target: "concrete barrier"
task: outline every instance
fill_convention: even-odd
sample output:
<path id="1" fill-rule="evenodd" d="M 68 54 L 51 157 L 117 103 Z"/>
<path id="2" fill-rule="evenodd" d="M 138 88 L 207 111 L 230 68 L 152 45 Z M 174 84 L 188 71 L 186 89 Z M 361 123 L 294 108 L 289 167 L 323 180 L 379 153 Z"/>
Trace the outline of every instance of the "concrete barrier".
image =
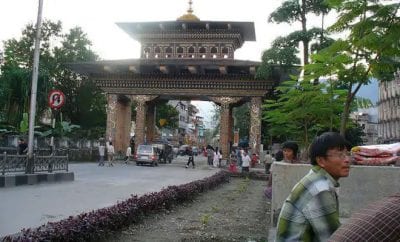
<path id="1" fill-rule="evenodd" d="M 378 200 L 385 196 L 400 192 L 400 167 L 388 166 L 352 166 L 349 177 L 339 179 L 340 187 L 338 190 L 340 210 L 340 216 L 344 218 L 349 218 L 353 211 L 356 211 L 370 203 Z M 271 220 L 275 224 L 279 211 L 294 185 L 310 170 L 311 165 L 307 164 L 289 164 L 281 162 L 275 162 L 273 166 L 271 211 Z"/>
<path id="2" fill-rule="evenodd" d="M 27 185 L 32 185 L 45 182 L 51 183 L 52 182 L 74 181 L 74 173 L 72 172 L 58 172 L 54 173 L 47 173 L 25 174 L 14 174 L 0 175 L 0 188 L 12 187 L 16 186 Z"/>

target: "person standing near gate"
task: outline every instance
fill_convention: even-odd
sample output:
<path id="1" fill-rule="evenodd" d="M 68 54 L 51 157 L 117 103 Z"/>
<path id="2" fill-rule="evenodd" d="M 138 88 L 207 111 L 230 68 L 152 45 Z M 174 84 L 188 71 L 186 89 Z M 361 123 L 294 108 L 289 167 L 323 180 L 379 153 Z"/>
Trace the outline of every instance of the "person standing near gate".
<path id="1" fill-rule="evenodd" d="M 113 165 L 114 155 L 114 147 L 111 141 L 110 141 L 108 146 L 107 149 L 107 156 L 109 164 L 109 166 L 115 166 Z"/>
<path id="2" fill-rule="evenodd" d="M 125 162 L 127 165 L 132 155 L 132 148 L 129 146 L 128 146 L 126 151 Z"/>
<path id="3" fill-rule="evenodd" d="M 104 160 L 105 152 L 105 148 L 104 143 L 100 142 L 99 147 L 98 145 L 99 153 L 99 164 L 97 165 L 101 166 L 104 166 Z"/>
<path id="4" fill-rule="evenodd" d="M 290 194 L 285 201 L 279 216 L 277 227 L 276 241 L 325 241 L 340 227 L 339 214 L 339 208 L 338 195 L 336 190 L 339 186 L 338 180 L 342 177 L 348 177 L 350 169 L 350 154 L 348 151 L 350 147 L 349 143 L 340 134 L 333 132 L 327 132 L 315 138 L 311 145 L 309 150 L 312 167 L 308 174 L 303 177 L 293 188 Z"/>
<path id="5" fill-rule="evenodd" d="M 18 148 L 18 152 L 17 150 L 18 155 L 25 155 L 27 152 L 28 146 L 23 138 L 20 138 L 19 141 Z"/>

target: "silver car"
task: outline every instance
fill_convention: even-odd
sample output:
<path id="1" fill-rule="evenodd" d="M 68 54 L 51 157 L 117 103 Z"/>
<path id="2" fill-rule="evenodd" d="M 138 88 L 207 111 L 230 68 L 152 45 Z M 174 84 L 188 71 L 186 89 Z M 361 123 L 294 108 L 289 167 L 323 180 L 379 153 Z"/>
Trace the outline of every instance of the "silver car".
<path id="1" fill-rule="evenodd" d="M 154 146 L 150 144 L 151 145 L 139 145 L 137 151 L 137 153 L 134 158 L 137 165 L 148 164 L 149 164 L 152 166 L 158 166 L 159 155 L 157 151 L 157 147 Z"/>

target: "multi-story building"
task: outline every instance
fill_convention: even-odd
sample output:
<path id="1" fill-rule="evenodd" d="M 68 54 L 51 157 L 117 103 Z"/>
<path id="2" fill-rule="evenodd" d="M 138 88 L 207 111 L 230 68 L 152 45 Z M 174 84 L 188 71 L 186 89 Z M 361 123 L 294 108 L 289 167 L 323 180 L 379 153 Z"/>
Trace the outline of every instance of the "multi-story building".
<path id="1" fill-rule="evenodd" d="M 362 136 L 363 143 L 364 145 L 368 145 L 377 144 L 378 140 L 378 126 L 377 119 L 376 115 L 373 115 L 369 112 L 359 110 L 359 112 L 355 112 L 350 115 L 350 117 L 360 125 L 363 130 L 364 134 L 364 136 Z"/>
<path id="2" fill-rule="evenodd" d="M 388 82 L 379 82 L 379 99 L 378 106 L 379 118 L 378 131 L 379 141 L 382 143 L 390 143 L 400 141 L 400 70 L 395 75 L 395 80 Z"/>
<path id="3" fill-rule="evenodd" d="M 202 117 L 198 116 L 199 111 L 197 107 L 190 103 L 190 101 L 171 100 L 167 103 L 175 108 L 179 113 L 179 118 L 178 129 L 174 132 L 170 131 L 169 133 L 173 133 L 177 141 L 180 145 L 185 144 L 198 144 L 198 138 L 199 134 L 198 130 L 199 128 L 198 124 L 199 124 L 198 118 L 202 120 Z"/>

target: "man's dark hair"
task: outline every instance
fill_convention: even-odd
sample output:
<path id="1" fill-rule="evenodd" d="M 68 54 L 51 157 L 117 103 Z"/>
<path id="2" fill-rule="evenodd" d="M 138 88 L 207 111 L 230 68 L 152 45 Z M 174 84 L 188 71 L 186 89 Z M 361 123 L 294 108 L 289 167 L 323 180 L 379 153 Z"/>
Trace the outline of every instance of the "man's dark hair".
<path id="1" fill-rule="evenodd" d="M 282 161 L 284 157 L 283 158 L 283 154 L 282 150 L 279 150 L 275 155 L 275 160 L 278 161 Z"/>
<path id="2" fill-rule="evenodd" d="M 297 157 L 298 149 L 299 148 L 297 143 L 293 141 L 287 141 L 283 143 L 282 148 L 283 149 L 291 149 L 293 151 L 294 157 Z"/>
<path id="3" fill-rule="evenodd" d="M 349 150 L 351 147 L 350 143 L 342 136 L 338 133 L 334 132 L 326 132 L 315 138 L 310 146 L 309 151 L 310 158 L 312 166 L 313 165 L 317 165 L 317 161 L 316 160 L 317 157 L 326 157 L 327 155 L 328 150 L 334 149 L 345 150 L 345 149 Z"/>

